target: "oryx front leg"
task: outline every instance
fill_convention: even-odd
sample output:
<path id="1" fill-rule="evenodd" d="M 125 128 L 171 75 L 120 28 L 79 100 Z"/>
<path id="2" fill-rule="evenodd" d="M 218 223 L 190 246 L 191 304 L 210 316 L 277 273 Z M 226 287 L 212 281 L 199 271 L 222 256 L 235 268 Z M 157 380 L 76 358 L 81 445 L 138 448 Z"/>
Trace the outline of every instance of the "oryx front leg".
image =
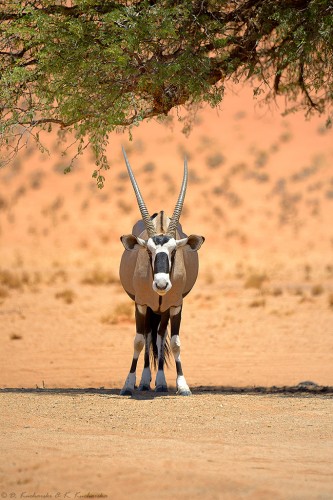
<path id="1" fill-rule="evenodd" d="M 188 396 L 192 394 L 188 386 L 185 378 L 183 373 L 180 356 L 180 339 L 179 334 L 181 319 L 181 314 L 182 306 L 178 307 L 174 307 L 170 309 L 171 335 L 171 349 L 173 353 L 176 365 L 177 378 L 176 379 L 177 394 L 184 396 Z"/>
<path id="2" fill-rule="evenodd" d="M 136 328 L 137 332 L 134 341 L 134 352 L 131 366 L 130 371 L 127 377 L 124 385 L 119 395 L 132 395 L 135 387 L 136 379 L 136 371 L 138 359 L 140 354 L 142 350 L 145 345 L 145 328 L 146 322 L 147 306 L 138 306 L 136 303 Z"/>
<path id="3" fill-rule="evenodd" d="M 169 318 L 168 311 L 167 313 L 162 314 L 160 324 L 158 330 L 157 339 L 156 344 L 157 342 L 158 358 L 158 372 L 157 370 L 155 385 L 156 385 L 155 392 L 168 392 L 168 390 L 164 370 L 165 355 L 164 350 L 165 342 L 167 334 L 167 326 Z"/>
<path id="4" fill-rule="evenodd" d="M 151 376 L 150 363 L 150 359 L 149 359 L 151 339 L 151 333 L 149 333 L 145 335 L 145 346 L 144 363 L 144 367 L 143 369 L 140 383 L 139 388 L 140 391 L 149 391 L 150 389 Z"/>

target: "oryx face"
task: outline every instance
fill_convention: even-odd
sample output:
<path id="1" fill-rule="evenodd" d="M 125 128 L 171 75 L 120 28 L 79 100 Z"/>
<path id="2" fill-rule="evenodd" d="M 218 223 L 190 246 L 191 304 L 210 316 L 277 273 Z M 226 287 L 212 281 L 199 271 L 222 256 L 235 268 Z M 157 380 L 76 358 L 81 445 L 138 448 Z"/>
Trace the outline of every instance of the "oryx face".
<path id="1" fill-rule="evenodd" d="M 160 295 L 163 295 L 171 289 L 172 285 L 170 277 L 173 262 L 176 249 L 180 246 L 183 240 L 176 241 L 174 238 L 167 235 L 157 235 L 148 239 L 147 244 L 147 250 L 150 256 L 153 273 L 153 282 L 152 286 L 154 291 Z M 184 243 L 186 245 L 186 238 Z"/>

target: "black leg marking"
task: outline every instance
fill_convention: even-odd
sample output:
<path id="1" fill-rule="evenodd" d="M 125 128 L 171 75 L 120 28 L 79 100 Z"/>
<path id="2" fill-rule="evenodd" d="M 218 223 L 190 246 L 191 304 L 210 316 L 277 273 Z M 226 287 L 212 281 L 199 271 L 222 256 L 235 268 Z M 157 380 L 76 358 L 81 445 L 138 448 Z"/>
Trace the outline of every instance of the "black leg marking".
<path id="1" fill-rule="evenodd" d="M 180 309 L 180 310 L 177 314 L 173 315 L 172 314 L 170 318 L 171 328 L 171 337 L 175 335 L 179 335 L 181 321 L 181 317 L 182 309 Z"/>
<path id="2" fill-rule="evenodd" d="M 135 373 L 137 365 L 138 359 L 133 358 L 130 370 L 130 373 Z"/>
<path id="3" fill-rule="evenodd" d="M 137 333 L 146 334 L 149 332 L 149 310 L 148 307 L 145 314 L 141 313 L 137 305 L 136 305 L 135 309 L 136 329 Z"/>
<path id="4" fill-rule="evenodd" d="M 149 368 L 150 364 L 149 351 L 148 349 L 145 350 L 144 361 L 144 368 Z"/>
<path id="5" fill-rule="evenodd" d="M 177 362 L 176 360 L 176 368 L 177 376 L 183 376 L 183 374 L 181 362 L 179 359 Z"/>
<path id="6" fill-rule="evenodd" d="M 149 336 L 151 340 L 151 334 L 149 333 L 150 334 L 145 334 L 145 344 L 144 365 L 144 370 L 142 374 L 142 376 L 139 387 L 139 391 L 149 391 L 150 389 L 151 376 L 150 367 L 150 363 L 149 348 L 150 350 L 149 338 Z"/>
<path id="7" fill-rule="evenodd" d="M 149 322 L 148 311 L 147 307 L 141 306 L 141 312 L 136 304 L 135 312 L 136 322 L 136 329 L 137 335 L 134 342 L 134 353 L 129 373 L 125 382 L 124 386 L 121 391 L 119 395 L 132 395 L 135 386 L 136 376 L 136 370 L 137 366 L 138 358 L 143 347 L 142 341 L 140 340 L 140 336 L 142 337 L 146 334 Z"/>
<path id="8" fill-rule="evenodd" d="M 159 327 L 158 332 L 158 338 L 161 344 L 159 352 L 158 363 L 158 370 L 156 378 L 156 392 L 168 392 L 167 386 L 164 373 L 165 353 L 164 344 L 167 331 L 167 327 L 169 319 L 169 311 L 165 311 L 167 312 L 162 313 Z"/>

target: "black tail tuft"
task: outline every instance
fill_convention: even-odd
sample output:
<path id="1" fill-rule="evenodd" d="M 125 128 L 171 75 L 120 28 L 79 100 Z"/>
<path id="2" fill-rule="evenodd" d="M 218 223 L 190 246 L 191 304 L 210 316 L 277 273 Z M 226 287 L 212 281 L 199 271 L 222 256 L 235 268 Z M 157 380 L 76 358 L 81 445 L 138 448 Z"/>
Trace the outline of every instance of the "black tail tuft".
<path id="1" fill-rule="evenodd" d="M 157 342 L 158 328 L 160 323 L 161 315 L 157 314 L 150 310 L 150 320 L 152 340 L 151 345 L 151 361 L 153 365 L 155 370 L 157 369 L 158 351 L 157 346 Z M 165 364 L 168 368 L 169 362 L 171 351 L 168 336 L 165 340 L 164 349 L 164 354 Z"/>

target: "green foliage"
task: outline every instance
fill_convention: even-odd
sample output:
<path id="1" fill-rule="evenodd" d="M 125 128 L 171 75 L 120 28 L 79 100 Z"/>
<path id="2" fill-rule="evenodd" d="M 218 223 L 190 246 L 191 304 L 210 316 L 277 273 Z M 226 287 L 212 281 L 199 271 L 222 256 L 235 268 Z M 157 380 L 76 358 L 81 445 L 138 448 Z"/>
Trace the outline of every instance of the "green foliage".
<path id="1" fill-rule="evenodd" d="M 96 158 L 96 169 L 93 175 L 99 188 L 103 186 L 104 178 L 101 172 L 108 168 L 105 150 L 110 132 L 120 128 L 137 126 L 143 119 L 166 116 L 171 108 L 184 105 L 190 110 L 202 102 L 217 106 L 223 98 L 224 83 L 228 78 L 236 81 L 247 78 L 255 82 L 254 95 L 265 93 L 269 100 L 280 94 L 286 95 L 290 111 L 301 108 L 307 112 L 326 112 L 330 123 L 333 92 L 333 8 L 331 0 L 232 0 L 121 0 L 117 1 L 91 0 L 25 0 L 0 3 L 0 130 L 2 145 L 8 148 L 8 160 L 22 147 L 31 135 L 41 147 L 39 136 L 41 130 L 51 131 L 54 124 L 62 132 L 74 133 L 76 149 L 73 159 L 91 145 Z M 70 173 L 72 162 L 65 171 Z"/>

